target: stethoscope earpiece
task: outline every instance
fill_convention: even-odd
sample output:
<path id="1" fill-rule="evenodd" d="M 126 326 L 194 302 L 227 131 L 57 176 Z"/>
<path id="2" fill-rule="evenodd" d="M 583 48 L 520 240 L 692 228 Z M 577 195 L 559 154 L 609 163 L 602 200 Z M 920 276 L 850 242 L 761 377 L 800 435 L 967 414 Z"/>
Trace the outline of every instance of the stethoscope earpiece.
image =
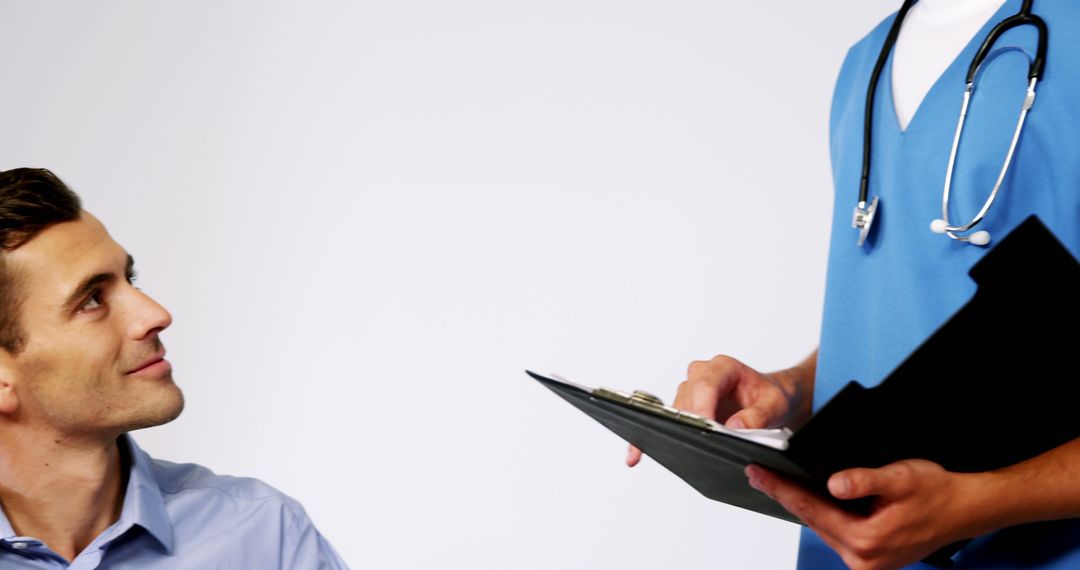
<path id="1" fill-rule="evenodd" d="M 959 236 L 952 232 L 963 231 L 959 228 L 949 227 L 946 221 L 942 219 L 935 219 L 930 223 L 930 228 L 933 233 L 940 234 L 949 234 L 949 236 L 960 241 L 966 241 L 974 245 L 983 246 L 989 244 L 991 237 L 988 231 L 978 231 L 973 233 L 969 236 Z"/>
<path id="2" fill-rule="evenodd" d="M 969 241 L 974 245 L 983 246 L 987 245 L 990 241 L 990 234 L 986 231 L 979 231 L 974 233 L 969 236 Z"/>

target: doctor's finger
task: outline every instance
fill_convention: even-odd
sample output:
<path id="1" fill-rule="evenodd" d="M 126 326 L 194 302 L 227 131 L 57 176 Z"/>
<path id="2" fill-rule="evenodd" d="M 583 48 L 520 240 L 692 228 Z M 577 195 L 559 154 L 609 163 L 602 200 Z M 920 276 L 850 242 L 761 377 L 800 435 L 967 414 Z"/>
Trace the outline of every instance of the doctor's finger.
<path id="1" fill-rule="evenodd" d="M 731 415 L 724 423 L 725 427 L 736 429 L 757 429 L 766 428 L 773 420 L 776 413 L 766 409 L 762 406 L 756 405 L 739 411 Z"/>
<path id="2" fill-rule="evenodd" d="M 642 456 L 642 452 L 639 449 L 632 445 L 630 445 L 628 451 L 626 462 L 629 467 L 634 467 L 639 463 Z"/>
<path id="3" fill-rule="evenodd" d="M 735 403 L 740 407 L 724 422 L 727 427 L 757 429 L 773 427 L 783 425 L 791 412 L 791 403 L 781 392 L 760 391 L 748 396 L 744 395 L 740 398 L 735 398 Z"/>
<path id="4" fill-rule="evenodd" d="M 775 473 L 755 465 L 751 465 L 745 470 L 751 486 L 769 496 L 820 534 L 836 538 L 845 535 L 845 530 L 851 531 L 863 519 L 842 510 L 837 506 L 799 485 Z M 837 540 L 840 544 L 845 541 Z"/>
<path id="5" fill-rule="evenodd" d="M 678 409 L 685 410 L 710 419 L 716 419 L 721 402 L 731 392 L 730 387 L 722 383 L 718 384 L 710 384 L 698 382 L 685 381 L 679 386 L 673 406 Z"/>
<path id="6" fill-rule="evenodd" d="M 711 419 L 715 419 L 721 402 L 729 396 L 737 383 L 738 378 L 732 369 L 713 366 L 713 361 L 707 362 L 700 361 L 691 364 L 688 374 L 688 379 L 679 385 L 676 396 L 674 406 Z"/>
<path id="7" fill-rule="evenodd" d="M 828 479 L 828 488 L 831 494 L 840 499 L 853 499 L 875 495 L 890 498 L 902 497 L 912 492 L 915 486 L 915 481 L 918 476 L 911 461 L 901 461 L 875 469 L 867 468 L 853 468 L 835 473 Z"/>

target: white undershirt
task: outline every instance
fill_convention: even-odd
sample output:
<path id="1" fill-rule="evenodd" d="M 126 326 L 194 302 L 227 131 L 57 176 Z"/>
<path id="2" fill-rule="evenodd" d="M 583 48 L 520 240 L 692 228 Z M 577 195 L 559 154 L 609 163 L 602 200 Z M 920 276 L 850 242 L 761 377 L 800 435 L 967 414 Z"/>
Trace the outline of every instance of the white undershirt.
<path id="1" fill-rule="evenodd" d="M 970 41 L 974 35 L 1003 4 L 1006 0 L 919 0 L 909 11 L 903 23 L 894 50 L 892 68 L 892 90 L 897 118 L 902 129 L 906 129 L 920 103 L 937 80 Z"/>

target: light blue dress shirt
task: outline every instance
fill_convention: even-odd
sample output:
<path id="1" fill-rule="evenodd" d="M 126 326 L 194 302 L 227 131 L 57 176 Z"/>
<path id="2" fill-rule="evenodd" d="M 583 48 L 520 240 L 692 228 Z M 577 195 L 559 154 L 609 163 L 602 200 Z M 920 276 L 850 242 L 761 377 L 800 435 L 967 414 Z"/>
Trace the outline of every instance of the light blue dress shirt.
<path id="1" fill-rule="evenodd" d="M 259 480 L 218 475 L 199 465 L 173 463 L 154 459 L 138 447 L 128 434 L 118 439 L 121 449 L 130 459 L 130 473 L 120 518 L 80 553 L 70 564 L 34 537 L 17 536 L 5 514 L 0 511 L 0 568 L 7 570 L 54 570 L 201 569 L 320 569 L 335 570 L 348 568 L 333 548 L 319 533 L 298 502 Z"/>

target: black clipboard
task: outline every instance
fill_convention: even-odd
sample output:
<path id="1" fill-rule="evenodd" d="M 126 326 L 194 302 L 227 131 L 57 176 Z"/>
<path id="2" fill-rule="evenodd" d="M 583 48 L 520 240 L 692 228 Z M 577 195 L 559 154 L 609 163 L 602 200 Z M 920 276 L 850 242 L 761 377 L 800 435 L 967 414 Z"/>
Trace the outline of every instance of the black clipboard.
<path id="1" fill-rule="evenodd" d="M 789 439 L 787 449 L 780 450 L 717 433 L 593 396 L 587 389 L 529 372 L 535 379 L 676 474 L 708 498 L 793 522 L 799 521 L 766 496 L 749 487 L 743 468 L 753 462 L 782 473 L 827 497 L 826 482 L 831 473 L 853 467 L 878 467 L 904 459 L 929 459 L 954 472 L 981 472 L 1005 467 L 1040 454 L 1080 436 L 1080 378 L 1073 365 L 1080 338 L 1075 329 L 1080 320 L 1080 264 L 1036 216 L 1030 216 L 1005 237 L 968 272 L 977 285 L 976 294 L 877 387 L 867 389 L 852 380 Z M 869 501 L 838 502 L 852 512 L 867 512 Z M 927 560 L 941 565 L 956 547 Z"/>

